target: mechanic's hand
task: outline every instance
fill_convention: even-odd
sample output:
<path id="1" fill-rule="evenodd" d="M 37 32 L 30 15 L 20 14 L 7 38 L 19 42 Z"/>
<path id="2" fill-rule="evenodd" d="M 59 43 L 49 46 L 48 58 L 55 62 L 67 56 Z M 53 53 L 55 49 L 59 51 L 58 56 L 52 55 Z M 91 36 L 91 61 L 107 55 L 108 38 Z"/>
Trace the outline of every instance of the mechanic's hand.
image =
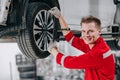
<path id="1" fill-rule="evenodd" d="M 51 52 L 51 49 L 57 46 L 56 42 L 52 42 L 52 40 L 48 45 L 48 49 L 47 47 L 48 52 Z"/>
<path id="2" fill-rule="evenodd" d="M 61 12 L 60 11 L 57 7 L 55 7 L 51 8 L 48 12 L 49 12 L 55 16 L 57 18 L 59 18 L 61 16 Z"/>
<path id="3" fill-rule="evenodd" d="M 59 52 L 57 48 L 57 42 L 51 42 L 48 46 L 48 52 L 49 52 L 55 56 L 56 58 L 56 56 Z"/>

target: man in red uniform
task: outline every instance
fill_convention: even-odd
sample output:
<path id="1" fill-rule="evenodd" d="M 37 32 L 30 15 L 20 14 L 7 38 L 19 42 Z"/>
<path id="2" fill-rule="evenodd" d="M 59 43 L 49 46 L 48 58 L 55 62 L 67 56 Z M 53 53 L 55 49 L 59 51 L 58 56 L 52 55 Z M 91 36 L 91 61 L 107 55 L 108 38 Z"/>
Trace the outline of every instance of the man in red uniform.
<path id="1" fill-rule="evenodd" d="M 57 47 L 52 45 L 49 46 L 48 51 L 56 57 L 56 62 L 61 65 L 67 68 L 72 69 L 85 69 L 85 80 L 114 80 L 115 68 L 114 62 L 114 58 L 109 47 L 100 35 L 101 31 L 101 23 L 99 19 L 95 17 L 91 16 L 87 16 L 87 17 L 82 18 L 81 22 L 81 26 L 82 30 L 81 31 L 82 35 L 81 38 L 75 37 L 72 33 L 71 31 L 66 31 L 64 30 L 62 31 L 64 36 L 66 40 L 67 41 L 73 46 L 78 49 L 82 51 L 83 53 L 77 56 L 74 56 L 64 55 L 58 51 Z M 65 21 L 61 15 L 60 11 L 55 7 L 48 11 L 55 16 L 55 17 L 59 19 L 61 26 L 61 28 L 68 28 L 68 26 Z"/>

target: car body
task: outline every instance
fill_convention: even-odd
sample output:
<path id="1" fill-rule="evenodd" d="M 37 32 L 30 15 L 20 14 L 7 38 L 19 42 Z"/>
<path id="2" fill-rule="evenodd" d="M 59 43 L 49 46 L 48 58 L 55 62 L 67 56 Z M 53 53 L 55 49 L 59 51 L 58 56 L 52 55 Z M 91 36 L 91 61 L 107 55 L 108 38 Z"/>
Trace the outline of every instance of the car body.
<path id="1" fill-rule="evenodd" d="M 0 35 L 1 39 L 5 39 L 3 41 L 6 39 L 11 39 L 15 38 L 15 39 L 17 42 L 19 47 L 23 54 L 30 58 L 44 58 L 48 56 L 49 54 L 47 50 L 47 47 L 50 42 L 54 40 L 56 35 L 52 34 L 54 33 L 56 28 L 58 28 L 54 26 L 59 26 L 59 22 L 49 13 L 48 14 L 48 10 L 55 6 L 56 6 L 60 9 L 59 5 L 58 0 L 1 0 L 0 3 L 0 13 L 3 15 L 0 15 Z"/>

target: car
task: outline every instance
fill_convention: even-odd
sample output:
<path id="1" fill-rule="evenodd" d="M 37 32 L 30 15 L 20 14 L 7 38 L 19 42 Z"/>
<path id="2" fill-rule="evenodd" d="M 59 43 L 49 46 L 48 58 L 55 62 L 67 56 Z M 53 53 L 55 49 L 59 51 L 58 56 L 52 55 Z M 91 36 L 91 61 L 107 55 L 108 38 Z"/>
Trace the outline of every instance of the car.
<path id="1" fill-rule="evenodd" d="M 56 6 L 60 9 L 59 3 L 58 0 L 0 0 L 0 34 L 0 38 L 5 40 L 6 39 L 10 39 L 15 38 L 15 41 L 17 41 L 19 47 L 23 54 L 25 54 L 26 57 L 35 59 L 40 58 L 44 58 L 48 56 L 49 56 L 50 53 L 47 50 L 48 45 L 51 41 L 55 40 L 55 37 L 59 35 L 57 35 L 55 34 L 57 29 L 58 28 L 60 27 L 59 24 L 58 20 L 53 17 L 48 11 L 49 10 L 53 7 Z M 56 26 L 58 27 L 55 27 Z"/>
<path id="2" fill-rule="evenodd" d="M 115 38 L 112 41 L 116 42 L 112 45 L 116 45 L 118 50 L 119 48 L 120 50 L 120 14 L 120 0 L 113 0 L 115 5 L 114 4 L 114 8 L 111 9 L 111 4 L 108 7 L 108 8 L 102 4 L 104 2 L 106 3 L 107 1 L 111 3 L 113 3 L 108 0 L 102 0 L 96 1 L 98 0 L 92 0 L 89 2 L 89 0 L 81 0 L 77 2 L 75 0 L 74 2 L 71 0 L 47 0 L 1 0 L 0 3 L 0 38 L 3 39 L 8 39 L 15 38 L 16 42 L 17 42 L 19 47 L 22 52 L 26 57 L 35 59 L 42 58 L 40 59 L 48 57 L 51 54 L 47 51 L 48 45 L 51 41 L 55 41 L 64 40 L 64 38 L 62 35 L 59 22 L 55 17 L 47 11 L 54 7 L 58 7 L 58 9 L 60 9 L 71 29 L 74 33 L 76 36 L 80 36 L 80 30 L 73 30 L 72 29 L 73 27 L 71 26 L 78 26 L 79 24 L 79 20 L 82 16 L 93 14 L 95 16 L 99 17 L 98 14 L 99 14 L 97 10 L 99 9 L 98 4 L 99 5 L 103 5 L 103 7 L 101 6 L 100 10 L 103 10 L 102 8 L 104 7 L 107 9 L 108 9 L 109 17 L 106 18 L 110 20 L 103 22 L 107 19 L 103 17 L 107 15 L 108 14 L 105 14 L 99 13 L 102 14 L 101 20 L 102 19 L 106 19 L 101 21 L 104 23 L 108 23 L 108 25 L 105 25 L 105 30 L 101 35 L 105 36 L 106 38 L 106 34 L 108 38 L 109 34 L 111 38 Z M 111 25 L 111 22 L 109 22 L 111 20 L 113 21 L 112 17 L 111 16 L 111 11 L 113 14 L 116 7 L 113 25 Z M 111 41 L 110 39 L 110 41 L 106 41 L 110 44 L 111 44 Z M 73 14 L 75 17 L 76 18 L 71 18 L 73 17 Z M 89 6 L 88 3 L 92 3 Z M 104 9 L 104 10 L 105 12 L 106 10 Z M 110 13 L 109 12 L 109 11 L 110 9 Z M 107 31 L 106 29 L 107 27 Z"/>

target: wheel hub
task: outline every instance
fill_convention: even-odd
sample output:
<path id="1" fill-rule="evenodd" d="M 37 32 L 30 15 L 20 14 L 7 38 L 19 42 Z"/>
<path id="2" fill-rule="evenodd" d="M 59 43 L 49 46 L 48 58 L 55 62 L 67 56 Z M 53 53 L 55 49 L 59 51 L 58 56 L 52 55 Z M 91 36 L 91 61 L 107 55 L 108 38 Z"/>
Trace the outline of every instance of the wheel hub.
<path id="1" fill-rule="evenodd" d="M 53 34 L 54 22 L 53 18 L 50 13 L 49 13 L 45 10 L 43 10 L 39 12 L 38 13 L 35 18 L 34 22 L 33 26 L 34 24 L 33 29 L 33 34 L 35 42 L 38 47 L 41 51 L 47 51 L 48 44 L 51 43 L 49 42 L 53 40 Z"/>

